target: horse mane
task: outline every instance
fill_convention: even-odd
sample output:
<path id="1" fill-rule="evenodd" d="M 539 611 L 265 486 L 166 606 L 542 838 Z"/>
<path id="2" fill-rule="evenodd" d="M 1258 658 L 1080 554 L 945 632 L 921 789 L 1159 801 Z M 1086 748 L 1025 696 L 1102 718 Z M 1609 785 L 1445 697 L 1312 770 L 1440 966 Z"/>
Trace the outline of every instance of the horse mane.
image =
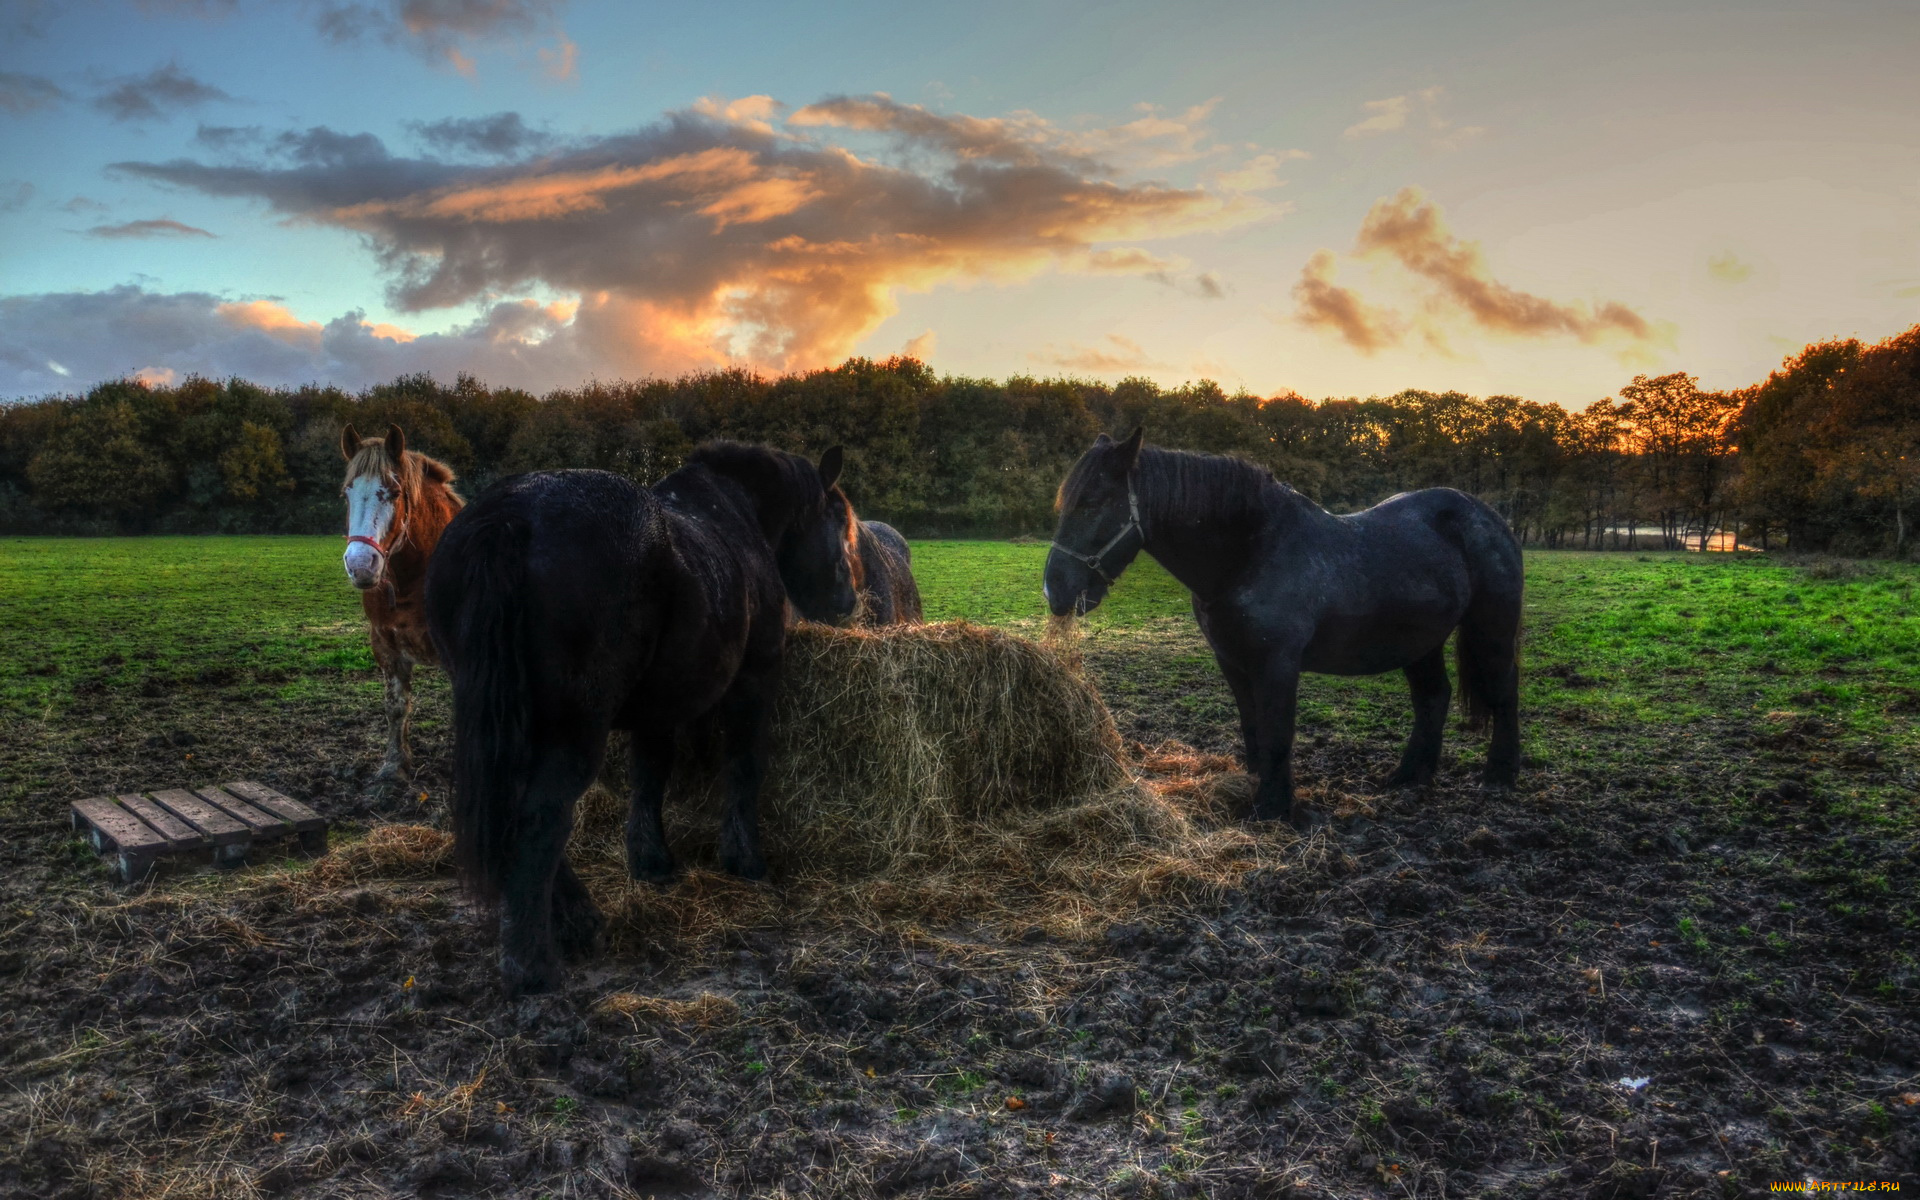
<path id="1" fill-rule="evenodd" d="M 812 509 L 824 503 L 827 497 L 815 464 L 802 456 L 766 447 L 725 440 L 714 440 L 696 447 L 686 459 L 687 465 L 700 465 L 740 483 L 763 500 L 784 501 L 794 509 Z"/>
<path id="2" fill-rule="evenodd" d="M 1202 513 L 1219 520 L 1258 516 L 1269 488 L 1292 496 L 1299 495 L 1275 479 L 1267 469 L 1235 457 L 1168 449 L 1146 445 L 1141 448 L 1137 471 L 1142 504 L 1157 513 Z M 1064 512 L 1074 507 L 1104 461 L 1103 453 L 1117 453 L 1117 445 L 1106 445 L 1082 456 L 1060 486 L 1056 502 L 1057 509 Z"/>
<path id="3" fill-rule="evenodd" d="M 864 559 L 860 551 L 862 536 L 868 536 L 849 500 L 836 483 L 827 493 L 826 501 L 833 520 L 839 521 L 844 517 L 845 531 L 844 536 L 853 585 L 858 592 L 866 584 Z"/>
<path id="4" fill-rule="evenodd" d="M 438 483 L 452 494 L 450 486 L 456 478 L 454 471 L 446 464 L 416 451 L 405 450 L 402 463 L 394 464 L 384 438 L 364 438 L 347 465 L 345 483 L 369 474 L 394 479 L 409 504 L 418 503 L 423 486 L 428 483 Z"/>

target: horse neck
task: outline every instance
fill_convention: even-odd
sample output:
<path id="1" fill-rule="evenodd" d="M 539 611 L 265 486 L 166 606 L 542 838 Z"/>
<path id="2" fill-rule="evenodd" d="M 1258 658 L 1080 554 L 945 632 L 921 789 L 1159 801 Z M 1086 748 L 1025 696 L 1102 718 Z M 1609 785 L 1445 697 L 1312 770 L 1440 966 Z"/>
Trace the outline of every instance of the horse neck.
<path id="1" fill-rule="evenodd" d="M 1246 480 L 1253 494 L 1229 491 L 1201 496 L 1179 494 L 1174 485 L 1180 467 L 1179 452 L 1145 448 L 1136 477 L 1143 530 L 1143 549 L 1198 598 L 1205 602 L 1227 590 L 1255 554 L 1257 541 L 1279 512 L 1283 520 L 1291 515 L 1285 499 L 1296 494 L 1263 481 Z"/>
<path id="2" fill-rule="evenodd" d="M 718 470 L 706 463 L 691 463 L 662 480 L 652 490 L 663 497 L 674 499 L 691 510 L 698 507 L 702 499 L 717 503 L 736 519 L 757 532 L 773 545 L 785 525 L 779 518 L 778 505 L 747 482 L 731 473 Z"/>
<path id="3" fill-rule="evenodd" d="M 427 563 L 446 527 L 463 506 L 463 501 L 445 484 L 425 476 L 423 471 L 422 482 L 414 494 L 408 497 L 404 515 L 406 540 L 389 558 L 388 572 L 396 590 L 403 593 L 416 591 L 423 585 Z"/>

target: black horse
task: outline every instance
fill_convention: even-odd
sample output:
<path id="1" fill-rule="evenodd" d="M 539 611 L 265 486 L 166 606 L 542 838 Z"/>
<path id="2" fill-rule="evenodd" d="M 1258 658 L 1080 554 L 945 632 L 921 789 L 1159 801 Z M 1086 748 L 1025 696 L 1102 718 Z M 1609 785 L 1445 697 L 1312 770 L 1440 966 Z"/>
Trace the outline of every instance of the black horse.
<path id="1" fill-rule="evenodd" d="M 1334 516 L 1251 464 L 1228 458 L 1144 447 L 1139 428 L 1122 444 L 1102 434 L 1072 469 L 1059 491 L 1059 522 L 1044 573 L 1043 592 L 1054 614 L 1090 611 L 1143 548 L 1191 591 L 1194 612 L 1239 707 L 1248 768 L 1258 778 L 1253 817 L 1295 820 L 1292 757 L 1299 673 L 1358 675 L 1401 669 L 1413 693 L 1413 732 L 1388 786 L 1418 786 L 1430 780 L 1438 768 L 1450 689 L 1443 648 L 1457 628 L 1456 655 L 1470 726 L 1493 728 L 1482 782 L 1488 790 L 1511 789 L 1519 764 L 1518 645 L 1523 589 L 1521 550 L 1505 521 L 1485 503 L 1454 489 L 1434 488 L 1398 495 L 1357 514 Z"/>
<path id="2" fill-rule="evenodd" d="M 854 582 L 861 601 L 856 617 L 858 623 L 871 626 L 920 623 L 923 619 L 922 601 L 911 568 L 911 552 L 905 537 L 890 525 L 876 520 L 860 520 L 838 487 L 833 489 L 829 501 L 848 528 L 848 536 L 854 548 L 852 559 Z"/>
<path id="3" fill-rule="evenodd" d="M 618 474 L 586 470 L 528 473 L 495 484 L 451 521 L 429 565 L 425 599 L 432 637 L 451 676 L 455 733 L 453 817 L 456 861 L 473 891 L 500 906 L 501 975 L 508 996 L 550 990 L 560 977 L 558 951 L 579 956 L 595 946 L 604 922 L 564 855 L 576 799 L 600 771 L 609 729 L 632 730 L 634 789 L 626 836 L 630 874 L 663 883 L 675 871 L 660 817 L 678 727 L 702 718 L 717 721 L 725 746 L 728 801 L 719 850 L 724 869 L 752 880 L 765 877 L 755 818 L 767 729 L 786 637 L 789 601 L 812 620 L 842 621 L 855 609 L 846 525 L 833 519 L 829 504 L 843 456 L 836 446 L 816 465 L 790 453 L 724 442 L 706 444 L 650 492 Z"/>

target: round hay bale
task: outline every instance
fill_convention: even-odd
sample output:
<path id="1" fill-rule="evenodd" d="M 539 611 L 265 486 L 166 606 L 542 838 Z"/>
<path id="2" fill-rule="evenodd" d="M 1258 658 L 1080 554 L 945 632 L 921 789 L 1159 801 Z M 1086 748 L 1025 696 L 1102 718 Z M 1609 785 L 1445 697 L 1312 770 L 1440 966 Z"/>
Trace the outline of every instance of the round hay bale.
<path id="1" fill-rule="evenodd" d="M 1132 783 L 1111 717 L 1089 681 L 1049 648 L 999 629 L 955 623 L 845 630 L 804 623 L 791 630 L 760 812 L 768 852 L 788 865 L 853 877 L 893 872 L 921 860 L 946 860 L 963 843 L 978 840 L 983 824 L 1010 813 L 1066 808 Z M 676 852 L 697 861 L 710 858 L 724 792 L 716 731 L 703 727 L 682 741 L 665 814 Z M 627 783 L 623 746 L 602 778 L 623 821 Z M 622 831 L 598 796 L 582 820 L 618 840 Z"/>
<path id="2" fill-rule="evenodd" d="M 727 928 L 829 912 L 926 921 L 1003 918 L 1061 933 L 1099 931 L 1129 907 L 1176 892 L 1223 886 L 1262 857 L 1261 841 L 1236 828 L 1203 832 L 1190 820 L 1178 790 L 1135 779 L 1110 714 L 1067 643 L 1041 644 L 1000 629 L 955 623 L 842 630 L 804 623 L 791 631 L 760 808 L 763 842 L 783 897 L 710 874 L 724 793 L 717 735 L 699 728 L 682 740 L 665 811 L 669 840 L 680 861 L 697 869 L 666 891 L 628 884 L 623 854 L 628 787 L 625 739 L 609 750 L 609 768 L 581 803 L 572 851 L 589 885 L 621 928 L 653 940 L 698 940 Z"/>

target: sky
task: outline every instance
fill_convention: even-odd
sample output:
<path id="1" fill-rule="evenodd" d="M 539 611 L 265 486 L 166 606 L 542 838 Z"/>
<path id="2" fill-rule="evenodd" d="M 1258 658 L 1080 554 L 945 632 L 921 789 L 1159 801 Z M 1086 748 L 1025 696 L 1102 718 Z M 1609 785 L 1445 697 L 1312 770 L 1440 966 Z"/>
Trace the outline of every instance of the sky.
<path id="1" fill-rule="evenodd" d="M 1920 7 L 1899 2 L 1297 3 L 974 2 L 966 5 L 569 3 L 565 0 L 0 0 L 0 399 L 79 391 L 102 379 L 238 375 L 265 384 L 364 387 L 419 370 L 534 390 L 741 365 L 769 373 L 910 353 L 945 374 L 1214 382 L 1263 395 L 1368 396 L 1417 387 L 1585 406 L 1639 375 L 1684 370 L 1712 389 L 1754 383 L 1806 342 L 1844 335 L 1877 340 L 1920 321 Z"/>

